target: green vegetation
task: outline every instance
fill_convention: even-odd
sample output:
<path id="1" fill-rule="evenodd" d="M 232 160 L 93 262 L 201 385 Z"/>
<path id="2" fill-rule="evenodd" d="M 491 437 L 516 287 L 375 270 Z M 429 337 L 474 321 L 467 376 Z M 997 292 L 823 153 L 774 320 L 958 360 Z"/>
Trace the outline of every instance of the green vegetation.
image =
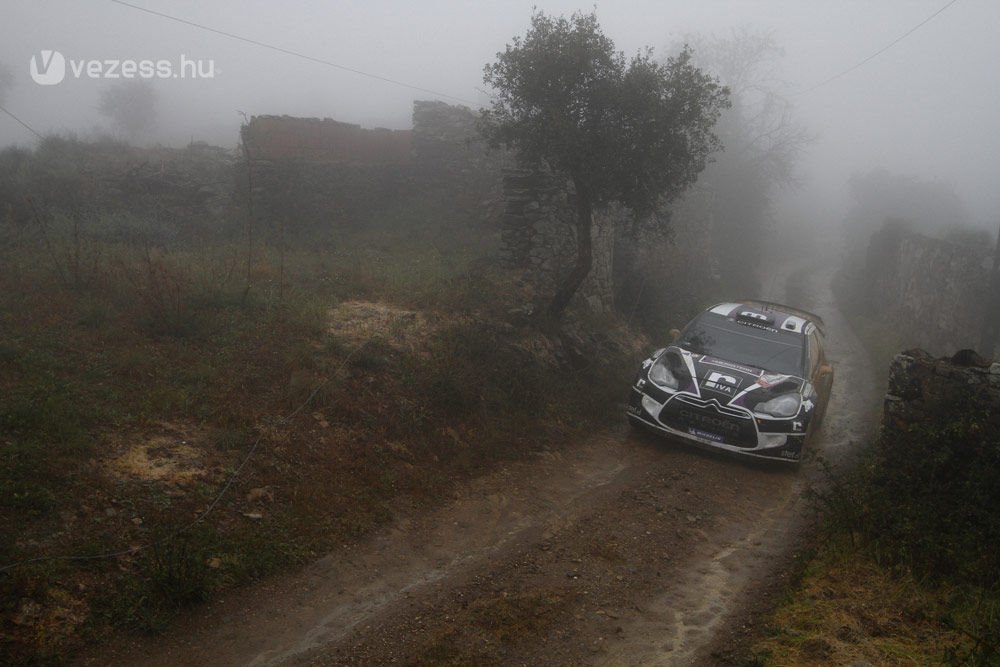
<path id="1" fill-rule="evenodd" d="M 971 401 L 958 396 L 944 419 L 900 432 L 890 431 L 874 446 L 860 466 L 816 495 L 824 519 L 821 546 L 799 587 L 780 608 L 771 623 L 769 635 L 754 647 L 755 656 L 765 664 L 841 664 L 862 659 L 877 664 L 921 664 L 1000 665 L 1000 556 L 995 546 L 1000 538 L 1000 523 L 995 520 L 1000 503 L 1000 440 L 990 414 Z"/>
<path id="2" fill-rule="evenodd" d="M 440 503 L 457 479 L 486 471 L 499 460 L 526 456 L 618 417 L 616 408 L 634 364 L 631 339 L 615 321 L 577 323 L 573 340 L 504 321 L 511 297 L 506 277 L 490 268 L 495 236 L 479 228 L 478 212 L 457 207 L 446 193 L 426 191 L 407 208 L 402 203 L 361 230 L 324 230 L 283 245 L 259 233 L 249 272 L 240 201 L 201 221 L 184 208 L 158 209 L 156 198 L 128 202 L 106 189 L 100 165 L 124 163 L 128 145 L 52 138 L 33 151 L 0 151 L 0 568 L 0 663 L 65 662 L 80 646 L 119 631 L 160 632 L 178 612 L 223 590 L 305 562 L 337 544 L 360 538 L 392 517 L 394 501 L 416 506 Z"/>
<path id="3" fill-rule="evenodd" d="M 729 91 L 692 64 L 692 54 L 687 48 L 662 63 L 655 61 L 648 50 L 627 60 L 600 28 L 595 13 L 574 13 L 570 18 L 550 17 L 536 10 L 525 38 L 516 37 L 485 71 L 484 81 L 496 92 L 490 107 L 483 110 L 482 130 L 491 145 L 512 148 L 530 164 L 542 160 L 573 183 L 578 252 L 575 266 L 559 287 L 548 308 L 548 315 L 558 318 L 591 270 L 592 260 L 591 236 L 594 210 L 616 201 L 635 211 L 639 219 L 666 226 L 656 213 L 692 185 L 705 167 L 711 154 L 722 148 L 713 130 L 722 110 L 729 106 Z"/>

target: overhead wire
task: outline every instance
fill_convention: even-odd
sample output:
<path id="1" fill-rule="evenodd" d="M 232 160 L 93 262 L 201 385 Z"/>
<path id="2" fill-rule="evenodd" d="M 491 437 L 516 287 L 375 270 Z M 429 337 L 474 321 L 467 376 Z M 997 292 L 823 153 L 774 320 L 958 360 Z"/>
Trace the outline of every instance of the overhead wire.
<path id="1" fill-rule="evenodd" d="M 472 105 L 476 103 L 466 99 L 361 70 L 258 40 L 240 35 L 154 10 L 121 0 L 109 0 L 113 3 L 168 20 L 233 39 L 333 68 L 395 85 Z M 891 42 L 854 65 L 821 81 L 814 85 L 792 94 L 796 96 L 807 94 L 855 71 L 889 50 L 958 2 L 958 0 L 952 0 L 922 21 Z M 20 118 L 0 105 L 0 110 L 17 122 L 37 137 L 42 138 L 41 134 Z"/>
<path id="2" fill-rule="evenodd" d="M 0 110 L 34 135 L 39 139 L 43 139 L 43 135 L 36 130 L 26 122 L 4 107 L 0 105 Z"/>
<path id="3" fill-rule="evenodd" d="M 856 64 L 843 71 L 836 74 L 804 90 L 794 93 L 794 95 L 802 95 L 811 92 L 836 80 L 858 69 L 893 47 L 908 37 L 956 3 L 959 0 L 951 0 L 932 14 L 899 37 Z"/>
<path id="4" fill-rule="evenodd" d="M 398 80 L 368 72 L 265 42 L 237 34 L 157 11 L 121 0 L 109 0 L 113 3 L 165 19 L 169 20 L 229 38 L 247 43 L 319 64 L 331 67 L 361 76 L 441 97 L 472 105 L 476 103 L 460 97 L 411 84 Z"/>

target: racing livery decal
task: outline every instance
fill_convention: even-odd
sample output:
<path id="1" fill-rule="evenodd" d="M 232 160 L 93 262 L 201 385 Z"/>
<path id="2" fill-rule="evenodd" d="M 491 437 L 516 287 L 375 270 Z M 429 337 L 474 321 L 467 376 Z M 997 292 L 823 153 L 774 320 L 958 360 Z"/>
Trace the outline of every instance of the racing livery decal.
<path id="1" fill-rule="evenodd" d="M 832 369 L 825 361 L 821 345 L 809 346 L 822 335 L 822 319 L 804 311 L 762 302 L 720 303 L 691 321 L 674 344 L 658 350 L 644 361 L 631 393 L 626 413 L 634 424 L 712 448 L 752 457 L 797 462 L 807 438 L 816 431 L 813 427 L 825 410 L 832 381 Z"/>

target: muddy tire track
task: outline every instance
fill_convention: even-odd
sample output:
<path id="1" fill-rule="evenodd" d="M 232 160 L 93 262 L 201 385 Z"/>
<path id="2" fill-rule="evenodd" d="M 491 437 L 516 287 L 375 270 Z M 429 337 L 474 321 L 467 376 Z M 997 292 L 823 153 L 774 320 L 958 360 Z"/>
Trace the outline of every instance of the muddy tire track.
<path id="1" fill-rule="evenodd" d="M 201 610 L 165 637 L 124 647 L 101 657 L 106 663 L 152 665 L 412 664 L 420 660 L 496 664 L 686 665 L 718 663 L 718 648 L 731 642 L 789 561 L 807 517 L 804 493 L 808 484 L 822 479 L 815 456 L 798 470 L 731 460 L 665 440 L 636 435 L 625 428 L 551 451 L 466 484 L 442 509 L 422 515 L 401 511 L 393 524 L 365 541 L 339 549 L 297 574 L 275 578 L 253 589 L 233 593 Z M 880 396 L 863 348 L 835 308 L 825 280 L 813 288 L 810 306 L 827 320 L 829 356 L 835 360 L 836 380 L 827 417 L 813 453 L 835 462 L 846 460 L 873 428 Z"/>

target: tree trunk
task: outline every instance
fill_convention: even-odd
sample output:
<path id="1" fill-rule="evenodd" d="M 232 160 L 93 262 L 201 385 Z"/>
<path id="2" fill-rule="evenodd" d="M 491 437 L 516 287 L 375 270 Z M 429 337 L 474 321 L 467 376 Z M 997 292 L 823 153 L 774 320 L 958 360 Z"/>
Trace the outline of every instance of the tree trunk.
<path id="1" fill-rule="evenodd" d="M 577 259 L 576 264 L 557 290 L 547 310 L 547 314 L 554 319 L 559 318 L 588 275 L 592 267 L 592 233 L 593 205 L 589 192 L 577 182 L 573 182 L 576 187 L 576 220 L 577 242 Z"/>

